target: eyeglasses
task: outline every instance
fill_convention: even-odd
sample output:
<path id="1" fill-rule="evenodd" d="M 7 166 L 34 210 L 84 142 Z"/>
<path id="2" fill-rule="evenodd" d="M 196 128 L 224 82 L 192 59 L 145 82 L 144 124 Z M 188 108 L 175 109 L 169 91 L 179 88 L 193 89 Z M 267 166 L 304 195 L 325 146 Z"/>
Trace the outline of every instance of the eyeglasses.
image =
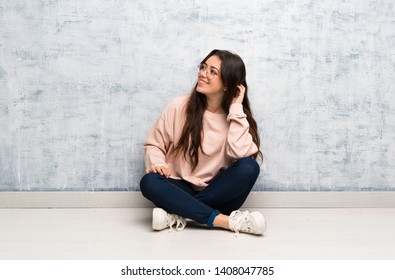
<path id="1" fill-rule="evenodd" d="M 215 76 L 219 75 L 218 70 L 216 68 L 208 67 L 208 65 L 204 63 L 202 63 L 198 65 L 198 73 L 202 72 L 200 71 L 205 71 L 206 73 L 206 77 L 210 80 L 212 80 Z"/>

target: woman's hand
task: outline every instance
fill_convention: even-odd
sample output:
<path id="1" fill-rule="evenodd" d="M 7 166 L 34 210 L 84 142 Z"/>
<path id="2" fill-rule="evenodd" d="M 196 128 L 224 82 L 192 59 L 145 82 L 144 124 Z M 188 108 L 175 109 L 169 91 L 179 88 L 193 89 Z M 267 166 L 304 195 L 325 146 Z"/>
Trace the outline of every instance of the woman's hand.
<path id="1" fill-rule="evenodd" d="M 170 177 L 171 173 L 170 169 L 164 166 L 160 165 L 161 166 L 153 166 L 150 168 L 146 169 L 146 173 L 159 173 L 159 174 L 168 178 Z"/>
<path id="2" fill-rule="evenodd" d="M 237 86 L 238 90 L 236 96 L 233 98 L 232 103 L 232 104 L 239 103 L 241 104 L 243 101 L 245 93 L 245 87 L 241 84 L 240 84 Z"/>

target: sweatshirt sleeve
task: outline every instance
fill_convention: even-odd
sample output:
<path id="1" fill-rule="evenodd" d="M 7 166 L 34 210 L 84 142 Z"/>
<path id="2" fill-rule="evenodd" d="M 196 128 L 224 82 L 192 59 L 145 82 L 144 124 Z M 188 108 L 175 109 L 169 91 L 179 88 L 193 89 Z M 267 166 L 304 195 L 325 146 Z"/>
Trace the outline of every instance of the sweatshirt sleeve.
<path id="1" fill-rule="evenodd" d="M 150 168 L 153 166 L 158 166 L 162 165 L 168 168 L 168 166 L 165 161 L 166 155 L 170 145 L 170 139 L 164 113 L 163 112 L 154 124 L 150 131 L 148 136 L 145 141 L 143 147 L 145 152 L 144 159 L 145 164 L 146 168 Z"/>
<path id="2" fill-rule="evenodd" d="M 227 120 L 229 123 L 229 129 L 227 139 L 227 152 L 229 156 L 236 159 L 250 156 L 254 154 L 258 151 L 258 147 L 256 145 L 253 141 L 251 134 L 249 132 L 249 125 L 246 114 L 244 113 L 242 104 L 232 104 L 230 107 L 228 117 L 227 115 Z"/>

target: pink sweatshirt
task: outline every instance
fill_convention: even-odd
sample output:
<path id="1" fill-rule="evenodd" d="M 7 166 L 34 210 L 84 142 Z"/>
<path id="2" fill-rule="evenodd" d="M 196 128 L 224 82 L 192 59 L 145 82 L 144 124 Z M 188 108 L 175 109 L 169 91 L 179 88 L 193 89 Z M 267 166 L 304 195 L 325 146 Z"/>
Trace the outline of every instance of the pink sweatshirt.
<path id="1" fill-rule="evenodd" d="M 146 168 L 163 165 L 171 170 L 171 178 L 176 179 L 182 179 L 192 184 L 196 190 L 203 190 L 218 172 L 230 166 L 235 159 L 251 156 L 258 151 L 258 149 L 249 132 L 249 124 L 243 111 L 242 104 L 232 104 L 229 111 L 229 115 L 221 114 L 216 114 L 206 110 L 203 117 L 203 134 L 202 147 L 205 154 L 199 152 L 199 162 L 193 173 L 190 165 L 184 158 L 181 152 L 176 158 L 171 152 L 180 138 L 186 117 L 184 109 L 189 96 L 181 96 L 175 98 L 169 103 L 152 128 L 144 144 L 145 154 L 145 162 Z"/>

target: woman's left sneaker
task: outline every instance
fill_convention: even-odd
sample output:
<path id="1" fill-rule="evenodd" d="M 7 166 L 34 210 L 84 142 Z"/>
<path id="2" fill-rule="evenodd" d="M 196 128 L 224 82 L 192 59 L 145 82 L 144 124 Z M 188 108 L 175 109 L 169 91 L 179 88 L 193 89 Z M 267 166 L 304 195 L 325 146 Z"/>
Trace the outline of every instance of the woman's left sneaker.
<path id="1" fill-rule="evenodd" d="M 248 233 L 259 235 L 263 234 L 267 229 L 266 222 L 264 216 L 260 212 L 254 211 L 254 212 L 235 210 L 230 215 L 228 224 L 230 229 L 238 234 L 239 232 L 243 232 Z"/>

